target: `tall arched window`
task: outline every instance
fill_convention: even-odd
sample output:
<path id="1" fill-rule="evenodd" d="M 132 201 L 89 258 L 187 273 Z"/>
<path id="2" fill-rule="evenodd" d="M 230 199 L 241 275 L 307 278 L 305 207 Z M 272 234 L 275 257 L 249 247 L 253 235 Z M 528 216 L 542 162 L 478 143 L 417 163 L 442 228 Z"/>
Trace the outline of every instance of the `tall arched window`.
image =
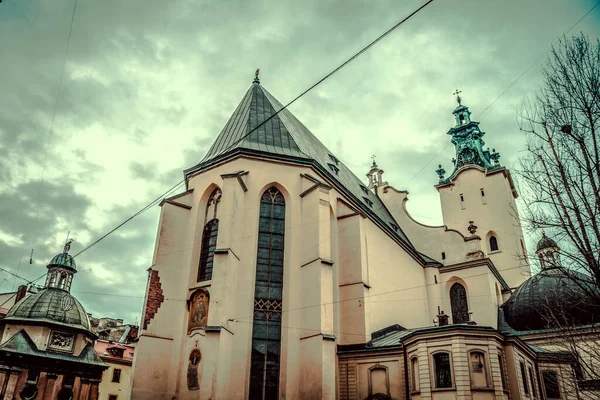
<path id="1" fill-rule="evenodd" d="M 490 236 L 489 241 L 490 252 L 491 251 L 495 251 L 499 250 L 497 238 L 494 236 Z"/>
<path id="2" fill-rule="evenodd" d="M 464 323 L 469 321 L 469 316 L 467 299 L 465 287 L 461 283 L 456 283 L 451 287 L 450 292 L 451 307 L 453 322 L 455 324 L 460 323 Z"/>
<path id="3" fill-rule="evenodd" d="M 214 253 L 216 246 L 218 230 L 218 219 L 212 219 L 205 226 L 203 232 L 201 248 L 201 252 L 197 280 L 198 282 L 212 279 Z"/>
<path id="4" fill-rule="evenodd" d="M 262 195 L 260 203 L 260 215 L 258 233 L 258 249 L 257 254 L 255 291 L 250 380 L 250 389 L 249 400 L 256 400 L 277 399 L 279 391 L 279 380 L 281 337 L 281 321 L 282 299 L 284 235 L 285 225 L 285 201 L 283 196 L 277 188 L 271 187 Z"/>

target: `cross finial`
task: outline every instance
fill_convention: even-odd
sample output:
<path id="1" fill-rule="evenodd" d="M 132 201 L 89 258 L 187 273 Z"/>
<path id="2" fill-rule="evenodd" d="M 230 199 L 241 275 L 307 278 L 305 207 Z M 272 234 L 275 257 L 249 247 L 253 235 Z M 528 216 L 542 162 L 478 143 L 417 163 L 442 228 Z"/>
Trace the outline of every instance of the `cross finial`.
<path id="1" fill-rule="evenodd" d="M 456 99 L 459 105 L 461 105 L 461 100 L 462 100 L 459 94 L 463 92 L 461 90 L 460 92 L 457 88 L 456 91 L 452 94 L 456 96 Z"/>
<path id="2" fill-rule="evenodd" d="M 375 162 L 376 155 L 373 155 L 371 156 L 372 160 L 372 166 L 375 166 L 373 167 L 377 166 L 376 161 Z"/>
<path id="3" fill-rule="evenodd" d="M 259 78 L 259 73 L 260 69 L 256 69 L 255 74 L 255 80 L 254 78 L 253 83 L 260 83 Z"/>
<path id="4" fill-rule="evenodd" d="M 63 253 L 67 254 L 69 252 L 71 245 L 71 243 L 74 241 L 71 239 L 69 239 L 65 244 L 63 251 Z"/>

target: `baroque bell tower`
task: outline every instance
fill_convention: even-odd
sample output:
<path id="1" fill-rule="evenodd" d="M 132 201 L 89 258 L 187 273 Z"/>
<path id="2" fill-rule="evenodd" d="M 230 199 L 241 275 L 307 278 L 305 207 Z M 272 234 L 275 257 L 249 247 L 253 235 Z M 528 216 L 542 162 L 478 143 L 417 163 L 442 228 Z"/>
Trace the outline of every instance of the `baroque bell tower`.
<path id="1" fill-rule="evenodd" d="M 494 149 L 485 148 L 483 137 L 485 133 L 479 129 L 479 122 L 471 119 L 471 111 L 464 105 L 460 96 L 461 91 L 454 92 L 458 105 L 452 113 L 454 117 L 454 125 L 447 132 L 455 149 L 452 172 L 447 176 L 442 164 L 436 170 L 439 180 L 436 187 L 440 195 L 444 225 L 461 233 L 470 244 L 469 257 L 480 257 L 489 258 L 500 272 L 510 287 L 516 287 L 528 277 L 530 273 L 523 236 L 515 200 L 518 196 L 509 170 L 500 164 L 500 154 Z M 479 227 L 476 233 L 469 229 L 470 225 Z"/>

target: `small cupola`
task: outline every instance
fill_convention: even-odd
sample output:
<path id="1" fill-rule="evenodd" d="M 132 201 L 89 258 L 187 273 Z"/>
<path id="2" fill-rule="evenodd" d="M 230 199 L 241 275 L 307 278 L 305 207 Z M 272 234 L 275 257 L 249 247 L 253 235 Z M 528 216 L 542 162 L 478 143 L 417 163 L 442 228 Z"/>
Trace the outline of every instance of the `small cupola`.
<path id="1" fill-rule="evenodd" d="M 560 249 L 555 241 L 546 235 L 542 229 L 542 237 L 538 243 L 536 249 L 536 253 L 540 261 L 541 266 L 542 270 L 550 269 L 555 268 L 559 268 L 560 264 L 559 253 Z"/>
<path id="2" fill-rule="evenodd" d="M 367 175 L 369 182 L 369 189 L 375 189 L 379 187 L 387 186 L 389 184 L 383 181 L 382 174 L 383 176 L 384 171 L 377 166 L 375 159 L 376 155 L 372 155 L 372 165 Z"/>
<path id="3" fill-rule="evenodd" d="M 471 122 L 470 117 L 471 113 L 468 108 L 462 104 L 462 99 L 460 96 L 461 91 L 456 90 L 454 94 L 456 95 L 456 99 L 458 106 L 453 112 L 454 117 L 455 115 L 456 127 L 458 127 L 469 124 Z"/>
<path id="4" fill-rule="evenodd" d="M 47 267 L 48 270 L 45 288 L 54 288 L 64 290 L 69 292 L 72 283 L 73 277 L 76 272 L 76 264 L 74 258 L 68 254 L 72 240 L 69 240 L 65 245 L 62 253 L 60 253 L 53 257 Z"/>

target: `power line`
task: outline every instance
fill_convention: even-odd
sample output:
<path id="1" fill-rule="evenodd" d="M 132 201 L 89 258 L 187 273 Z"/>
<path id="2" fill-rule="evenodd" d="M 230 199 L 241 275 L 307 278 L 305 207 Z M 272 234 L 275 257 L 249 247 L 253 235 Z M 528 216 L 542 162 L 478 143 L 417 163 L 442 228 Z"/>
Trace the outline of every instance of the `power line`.
<path id="1" fill-rule="evenodd" d="M 340 70 L 365 52 L 408 20 L 428 5 L 434 0 L 428 0 L 428 1 L 375 39 L 337 67 L 285 105 L 249 132 L 222 151 L 225 152 L 232 148 L 269 121 L 277 115 L 317 86 Z M 144 212 L 151 207 L 173 189 L 185 182 L 185 178 L 173 187 L 143 208 L 132 216 L 127 219 L 116 227 L 82 250 L 73 257 L 75 257 L 92 247 L 134 218 L 138 215 Z"/>
<path id="2" fill-rule="evenodd" d="M 76 11 L 78 0 L 75 0 L 73 10 L 70 26 L 67 42 L 65 49 L 60 77 L 54 104 L 52 117 L 48 135 L 45 154 L 40 178 L 40 182 L 43 182 L 44 174 L 51 140 L 56 113 L 63 80 L 66 62 L 72 34 L 74 19 Z M 39 206 L 38 208 L 38 214 L 39 212 Z"/>
<path id="3" fill-rule="evenodd" d="M 74 258 L 81 254 L 95 245 L 114 232 L 131 220 L 146 211 L 150 208 L 156 203 L 165 197 L 183 183 L 183 181 L 180 181 L 174 186 L 149 203 L 144 207 L 140 210 L 128 218 L 111 230 L 89 245 L 73 256 Z"/>

